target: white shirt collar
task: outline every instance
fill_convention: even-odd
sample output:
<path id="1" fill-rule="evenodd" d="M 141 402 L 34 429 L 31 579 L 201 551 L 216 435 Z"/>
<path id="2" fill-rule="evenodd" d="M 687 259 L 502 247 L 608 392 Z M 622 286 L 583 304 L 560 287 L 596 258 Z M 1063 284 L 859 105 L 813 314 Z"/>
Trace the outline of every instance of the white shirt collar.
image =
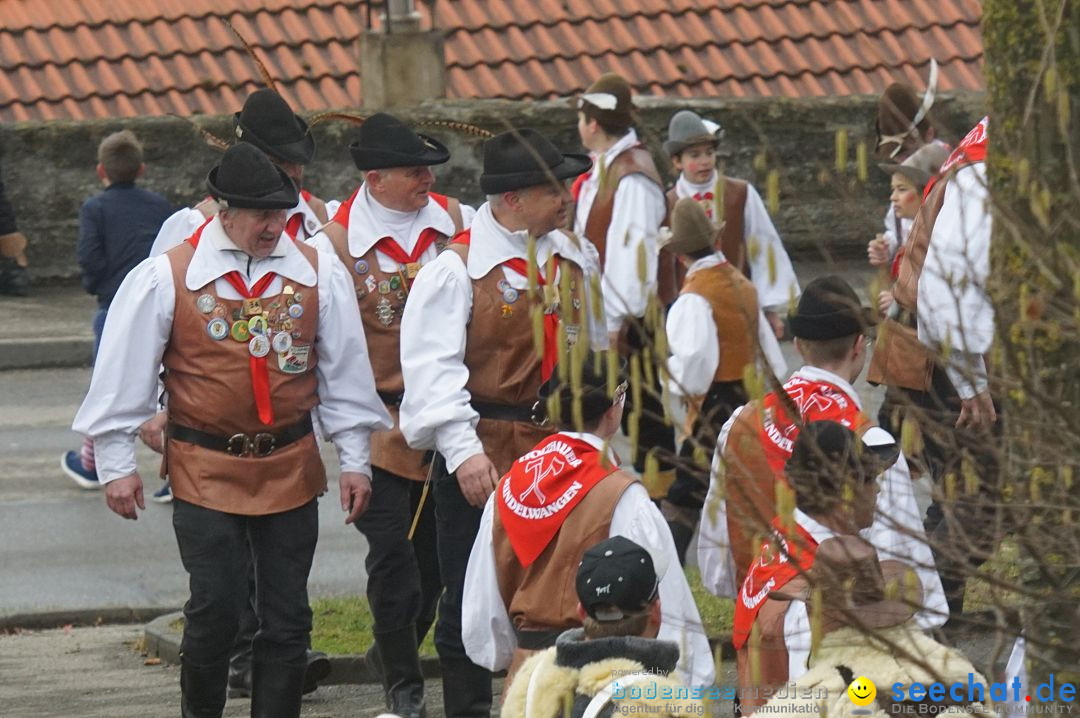
<path id="1" fill-rule="evenodd" d="M 704 184 L 696 184 L 689 181 L 681 172 L 676 182 L 676 194 L 679 198 L 692 197 L 696 194 L 710 192 L 714 191 L 717 179 L 717 173 L 714 171 L 713 175 Z"/>
<path id="2" fill-rule="evenodd" d="M 485 203 L 478 210 L 471 225 L 470 234 L 471 238 L 467 267 L 470 278 L 477 280 L 488 274 L 492 269 L 506 261 L 515 258 L 527 259 L 528 231 L 511 231 L 502 226 L 494 217 L 489 203 Z M 587 265 L 584 253 L 571 237 L 558 229 L 536 239 L 536 260 L 539 265 L 544 265 L 553 252 L 585 269 Z"/>
<path id="3" fill-rule="evenodd" d="M 615 463 L 617 458 L 609 442 L 605 442 L 605 440 L 597 435 L 591 433 L 585 432 L 559 431 L 558 433 L 569 438 L 580 440 L 588 444 L 599 451 L 604 451 L 606 445 L 607 455 L 610 462 Z"/>
<path id="4" fill-rule="evenodd" d="M 814 540 L 819 545 L 826 540 L 837 537 L 839 534 L 818 522 L 796 507 L 794 511 L 794 519 L 797 524 L 809 533 Z"/>
<path id="5" fill-rule="evenodd" d="M 792 378 L 797 376 L 812 381 L 831 383 L 844 392 L 854 403 L 859 410 L 862 410 L 861 398 L 854 388 L 850 383 L 839 376 L 827 370 L 809 365 L 805 365 L 792 374 Z"/>
<path id="6" fill-rule="evenodd" d="M 598 176 L 599 168 L 598 158 L 602 157 L 604 162 L 604 166 L 608 167 L 614 159 L 623 152 L 639 144 L 639 140 L 635 130 L 632 128 L 610 147 L 601 154 L 591 153 L 594 163 L 590 176 Z"/>
<path id="7" fill-rule="evenodd" d="M 727 261 L 725 256 L 719 249 L 711 255 L 699 259 L 693 262 L 689 267 L 687 271 L 687 277 L 697 271 L 722 264 Z"/>
<path id="8" fill-rule="evenodd" d="M 221 224 L 219 216 L 215 216 L 202 230 L 201 237 L 185 276 L 185 284 L 189 290 L 196 291 L 235 269 L 242 275 L 246 275 L 249 270 L 249 258 L 226 234 Z M 317 279 L 315 269 L 296 247 L 292 239 L 282 232 L 274 249 L 269 256 L 263 259 L 251 259 L 247 285 L 251 286 L 267 273 L 273 272 L 305 286 L 315 286 Z"/>
<path id="9" fill-rule="evenodd" d="M 320 229 L 322 225 L 322 221 L 315 213 L 305 198 L 301 191 L 297 205 L 288 213 L 287 220 L 298 214 L 303 215 L 303 222 L 304 236 L 309 237 L 314 236 Z M 302 239 L 305 237 L 297 237 Z"/>
<path id="10" fill-rule="evenodd" d="M 426 206 L 415 213 L 410 237 L 394 236 L 387 231 L 386 222 L 379 220 L 380 214 L 397 212 L 378 203 L 369 193 L 365 183 L 358 190 L 350 210 L 348 229 L 348 245 L 350 254 L 354 257 L 360 257 L 367 253 L 377 242 L 389 235 L 407 252 L 411 251 L 420 233 L 430 227 L 448 237 L 455 233 L 454 219 L 430 195 Z"/>

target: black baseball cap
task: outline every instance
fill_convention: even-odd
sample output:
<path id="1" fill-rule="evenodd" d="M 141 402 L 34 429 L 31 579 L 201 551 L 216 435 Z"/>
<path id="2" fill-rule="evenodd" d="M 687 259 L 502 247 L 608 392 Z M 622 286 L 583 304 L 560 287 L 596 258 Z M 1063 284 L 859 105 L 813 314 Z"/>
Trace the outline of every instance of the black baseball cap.
<path id="1" fill-rule="evenodd" d="M 579 566 L 576 579 L 576 589 L 580 602 L 588 615 L 598 621 L 616 621 L 633 614 L 639 613 L 657 598 L 659 582 L 651 556 L 643 547 L 622 536 L 615 536 L 597 544 L 586 551 Z"/>

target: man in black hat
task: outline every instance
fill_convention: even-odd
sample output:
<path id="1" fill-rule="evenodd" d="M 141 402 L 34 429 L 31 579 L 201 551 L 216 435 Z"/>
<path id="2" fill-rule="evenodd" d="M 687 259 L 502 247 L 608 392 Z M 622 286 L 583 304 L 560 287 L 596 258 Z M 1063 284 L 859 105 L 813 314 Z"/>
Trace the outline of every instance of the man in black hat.
<path id="1" fill-rule="evenodd" d="M 867 336 L 872 317 L 848 283 L 836 276 L 825 276 L 812 281 L 805 289 L 790 321 L 796 347 L 806 363 L 785 382 L 782 392 L 772 392 L 737 409 L 720 433 L 701 525 L 698 558 L 705 587 L 717 595 L 734 595 L 759 549 L 754 537 L 762 534 L 791 493 L 783 470 L 801 427 L 810 421 L 832 420 L 858 433 L 869 447 L 895 445 L 893 436 L 879 427 L 862 411 L 862 401 L 852 385 L 862 371 L 867 353 Z M 916 502 L 907 463 L 903 455 L 882 475 L 877 516 L 866 534 L 884 559 L 899 559 L 915 565 L 924 589 L 926 608 L 918 617 L 922 627 L 940 626 L 947 617 L 947 606 Z"/>
<path id="2" fill-rule="evenodd" d="M 253 643 L 252 716 L 299 716 L 311 620 L 306 584 L 318 535 L 317 497 L 327 489 L 310 412 L 317 406 L 322 427 L 337 445 L 341 464 L 340 499 L 349 523 L 364 512 L 370 496 L 369 435 L 392 424 L 375 390 L 351 283 L 339 261 L 281 235 L 287 209 L 296 205 L 297 189 L 291 178 L 251 144 L 232 146 L 208 176 L 208 188 L 223 209 L 180 246 L 137 265 L 122 283 L 106 323 L 91 388 L 75 420 L 76 430 L 94 438 L 98 472 L 110 510 L 133 520 L 144 506 L 142 481 L 134 466 L 134 434 L 156 409 L 158 367 L 165 365 L 164 385 L 168 395 L 165 459 L 175 495 L 173 523 L 192 594 L 186 605 L 181 679 L 183 716 L 220 716 L 225 703 L 229 656 L 250 591 L 245 577 L 253 564 L 259 627 Z"/>
<path id="3" fill-rule="evenodd" d="M 570 629 L 559 635 L 554 646 L 526 661 L 512 681 L 508 675 L 502 714 L 503 718 L 580 718 L 584 716 L 647 713 L 663 716 L 703 715 L 704 687 L 687 690 L 687 676 L 679 664 L 680 642 L 664 636 L 663 617 L 670 597 L 663 596 L 664 568 L 654 565 L 653 552 L 624 536 L 612 536 L 590 547 L 570 568 L 572 575 L 562 591 L 575 606 L 582 627 Z M 714 686 L 711 695 L 720 695 Z"/>
<path id="4" fill-rule="evenodd" d="M 416 133 L 387 113 L 375 113 L 363 123 L 357 141 L 349 146 L 355 166 L 363 173 L 363 182 L 342 205 L 332 221 L 312 242 L 339 257 L 353 280 L 365 333 L 379 393 L 395 420 L 404 390 L 400 358 L 400 320 L 413 281 L 422 266 L 435 258 L 442 247 L 471 221 L 474 210 L 455 199 L 430 191 L 435 180 L 431 167 L 447 162 L 450 153 L 438 140 Z M 424 708 L 423 681 L 417 649 L 434 620 L 436 602 L 442 589 L 435 547 L 434 501 L 422 497 L 427 470 L 424 452 L 410 449 L 397 428 L 372 436 L 373 496 L 369 510 L 355 524 L 367 539 L 367 595 L 373 618 L 374 649 L 368 653 L 380 666 L 389 711 L 404 718 L 420 716 Z"/>
<path id="5" fill-rule="evenodd" d="M 468 660 L 461 639 L 462 592 L 466 566 L 485 502 L 503 473 L 548 431 L 531 423 L 532 408 L 539 386 L 551 375 L 560 347 L 587 341 L 599 349 L 606 345 L 606 334 L 598 319 L 603 309 L 590 309 L 592 281 L 598 281 L 594 247 L 561 229 L 567 218 L 569 193 L 564 183 L 589 168 L 589 159 L 580 155 L 564 155 L 534 130 L 524 129 L 503 133 L 485 142 L 481 187 L 489 200 L 479 208 L 470 228 L 458 235 L 445 251 L 419 271 L 405 307 L 400 335 L 404 397 L 400 410 L 400 427 L 411 448 L 437 450 L 439 464 L 432 468 L 440 568 L 446 590 L 440 602 L 435 640 L 442 665 L 446 716 L 487 716 L 491 700 L 490 673 Z"/>
<path id="6" fill-rule="evenodd" d="M 234 114 L 234 133 L 237 142 L 249 143 L 262 151 L 293 180 L 298 188 L 302 187 L 304 169 L 314 158 L 316 145 L 307 124 L 274 89 L 264 88 L 255 91 L 248 96 L 241 111 Z M 211 195 L 192 207 L 181 209 L 166 220 L 158 234 L 151 250 L 151 256 L 156 256 L 179 244 L 216 213 L 219 206 Z M 304 240 L 313 236 L 329 219 L 325 202 L 304 189 L 300 189 L 296 202 L 287 210 L 284 232 L 294 239 Z"/>

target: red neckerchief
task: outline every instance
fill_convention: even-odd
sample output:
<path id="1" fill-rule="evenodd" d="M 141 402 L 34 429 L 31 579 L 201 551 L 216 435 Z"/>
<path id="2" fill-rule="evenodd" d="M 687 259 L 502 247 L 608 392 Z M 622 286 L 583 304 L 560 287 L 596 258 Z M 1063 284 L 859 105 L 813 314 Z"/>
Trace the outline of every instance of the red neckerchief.
<path id="1" fill-rule="evenodd" d="M 558 339 L 559 317 L 554 311 L 543 315 L 544 347 L 541 365 L 541 376 L 543 381 L 547 381 L 553 372 L 558 358 Z M 502 265 L 524 277 L 528 277 L 528 264 L 526 260 L 521 258 L 513 258 L 503 262 Z M 450 243 L 471 246 L 471 229 L 466 229 L 454 237 Z M 540 287 L 547 286 L 548 280 L 537 271 L 537 282 Z M 553 254 L 553 266 L 557 270 L 560 259 L 559 255 Z"/>
<path id="2" fill-rule="evenodd" d="M 735 649 L 741 649 L 749 638 L 754 621 L 769 594 L 780 589 L 796 577 L 807 571 L 813 564 L 818 544 L 806 530 L 792 520 L 794 532 L 788 532 L 779 516 L 772 520 L 773 536 L 762 544 L 760 556 L 750 567 L 735 603 L 732 641 Z"/>
<path id="3" fill-rule="evenodd" d="M 906 246 L 900 246 L 897 251 L 890 268 L 890 277 L 894 282 L 898 279 L 901 265 L 903 258 L 906 253 Z"/>
<path id="4" fill-rule="evenodd" d="M 796 373 L 784 385 L 784 390 L 801 412 L 802 423 L 823 420 L 835 421 L 854 431 L 859 430 L 866 419 L 853 399 L 839 387 L 826 381 L 817 381 L 803 377 Z M 776 393 L 766 394 L 762 402 L 762 426 L 759 432 L 759 438 L 770 466 L 777 477 L 783 477 L 785 465 L 791 454 L 793 445 L 798 435 L 798 426 L 792 417 L 787 416 Z"/>
<path id="5" fill-rule="evenodd" d="M 400 265 L 406 265 L 419 262 L 421 256 L 443 235 L 433 227 L 427 227 L 421 232 L 411 253 L 407 253 L 391 236 L 384 237 L 374 244 L 374 248 L 387 256 Z M 331 221 L 338 223 L 347 230 L 352 206 L 360 190 L 359 186 L 354 192 L 340 207 Z M 429 192 L 429 197 L 446 211 L 449 199 L 443 195 Z"/>
<path id="6" fill-rule="evenodd" d="M 521 565 L 526 568 L 540 556 L 555 536 L 568 516 L 593 487 L 616 470 L 616 466 L 605 460 L 600 451 L 584 440 L 554 433 L 538 443 L 534 449 L 515 461 L 510 470 L 501 480 L 496 490 L 496 504 L 501 524 Z"/>
<path id="7" fill-rule="evenodd" d="M 249 364 L 254 398 L 259 418 L 264 425 L 273 425 L 274 417 L 270 394 L 266 356 L 258 357 L 249 354 Z M 260 298 L 266 289 L 276 277 L 276 273 L 271 272 L 263 276 L 249 289 L 238 271 L 233 270 L 222 276 L 243 298 Z M 187 241 L 195 248 L 198 247 L 203 229 L 212 221 L 208 218 Z"/>
<path id="8" fill-rule="evenodd" d="M 964 138 L 939 169 L 937 174 L 929 181 L 924 190 L 923 198 L 926 199 L 937 180 L 954 168 L 963 165 L 984 161 L 987 153 L 988 137 L 988 117 L 984 117 Z"/>

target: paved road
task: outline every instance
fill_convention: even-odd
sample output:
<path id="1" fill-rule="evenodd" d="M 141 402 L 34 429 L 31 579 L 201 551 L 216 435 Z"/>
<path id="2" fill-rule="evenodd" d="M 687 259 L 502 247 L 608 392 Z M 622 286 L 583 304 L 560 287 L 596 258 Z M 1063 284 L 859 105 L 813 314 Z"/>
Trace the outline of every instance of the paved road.
<path id="1" fill-rule="evenodd" d="M 58 470 L 63 451 L 78 447 L 82 439 L 68 428 L 89 381 L 89 369 L 0 372 L 0 538 L 0 563 L 4 568 L 0 589 L 0 616 L 29 612 L 107 607 L 146 606 L 177 607 L 187 596 L 186 577 L 183 573 L 170 523 L 170 507 L 149 503 L 137 522 L 121 520 L 106 509 L 101 492 L 81 490 Z M 331 493 L 320 502 L 321 535 L 311 579 L 312 595 L 354 594 L 364 590 L 363 558 L 367 548 L 361 534 L 345 524 L 336 499 L 336 464 L 332 449 L 326 457 L 331 477 Z M 149 487 L 157 488 L 157 456 L 142 446 L 138 455 L 140 472 Z"/>

